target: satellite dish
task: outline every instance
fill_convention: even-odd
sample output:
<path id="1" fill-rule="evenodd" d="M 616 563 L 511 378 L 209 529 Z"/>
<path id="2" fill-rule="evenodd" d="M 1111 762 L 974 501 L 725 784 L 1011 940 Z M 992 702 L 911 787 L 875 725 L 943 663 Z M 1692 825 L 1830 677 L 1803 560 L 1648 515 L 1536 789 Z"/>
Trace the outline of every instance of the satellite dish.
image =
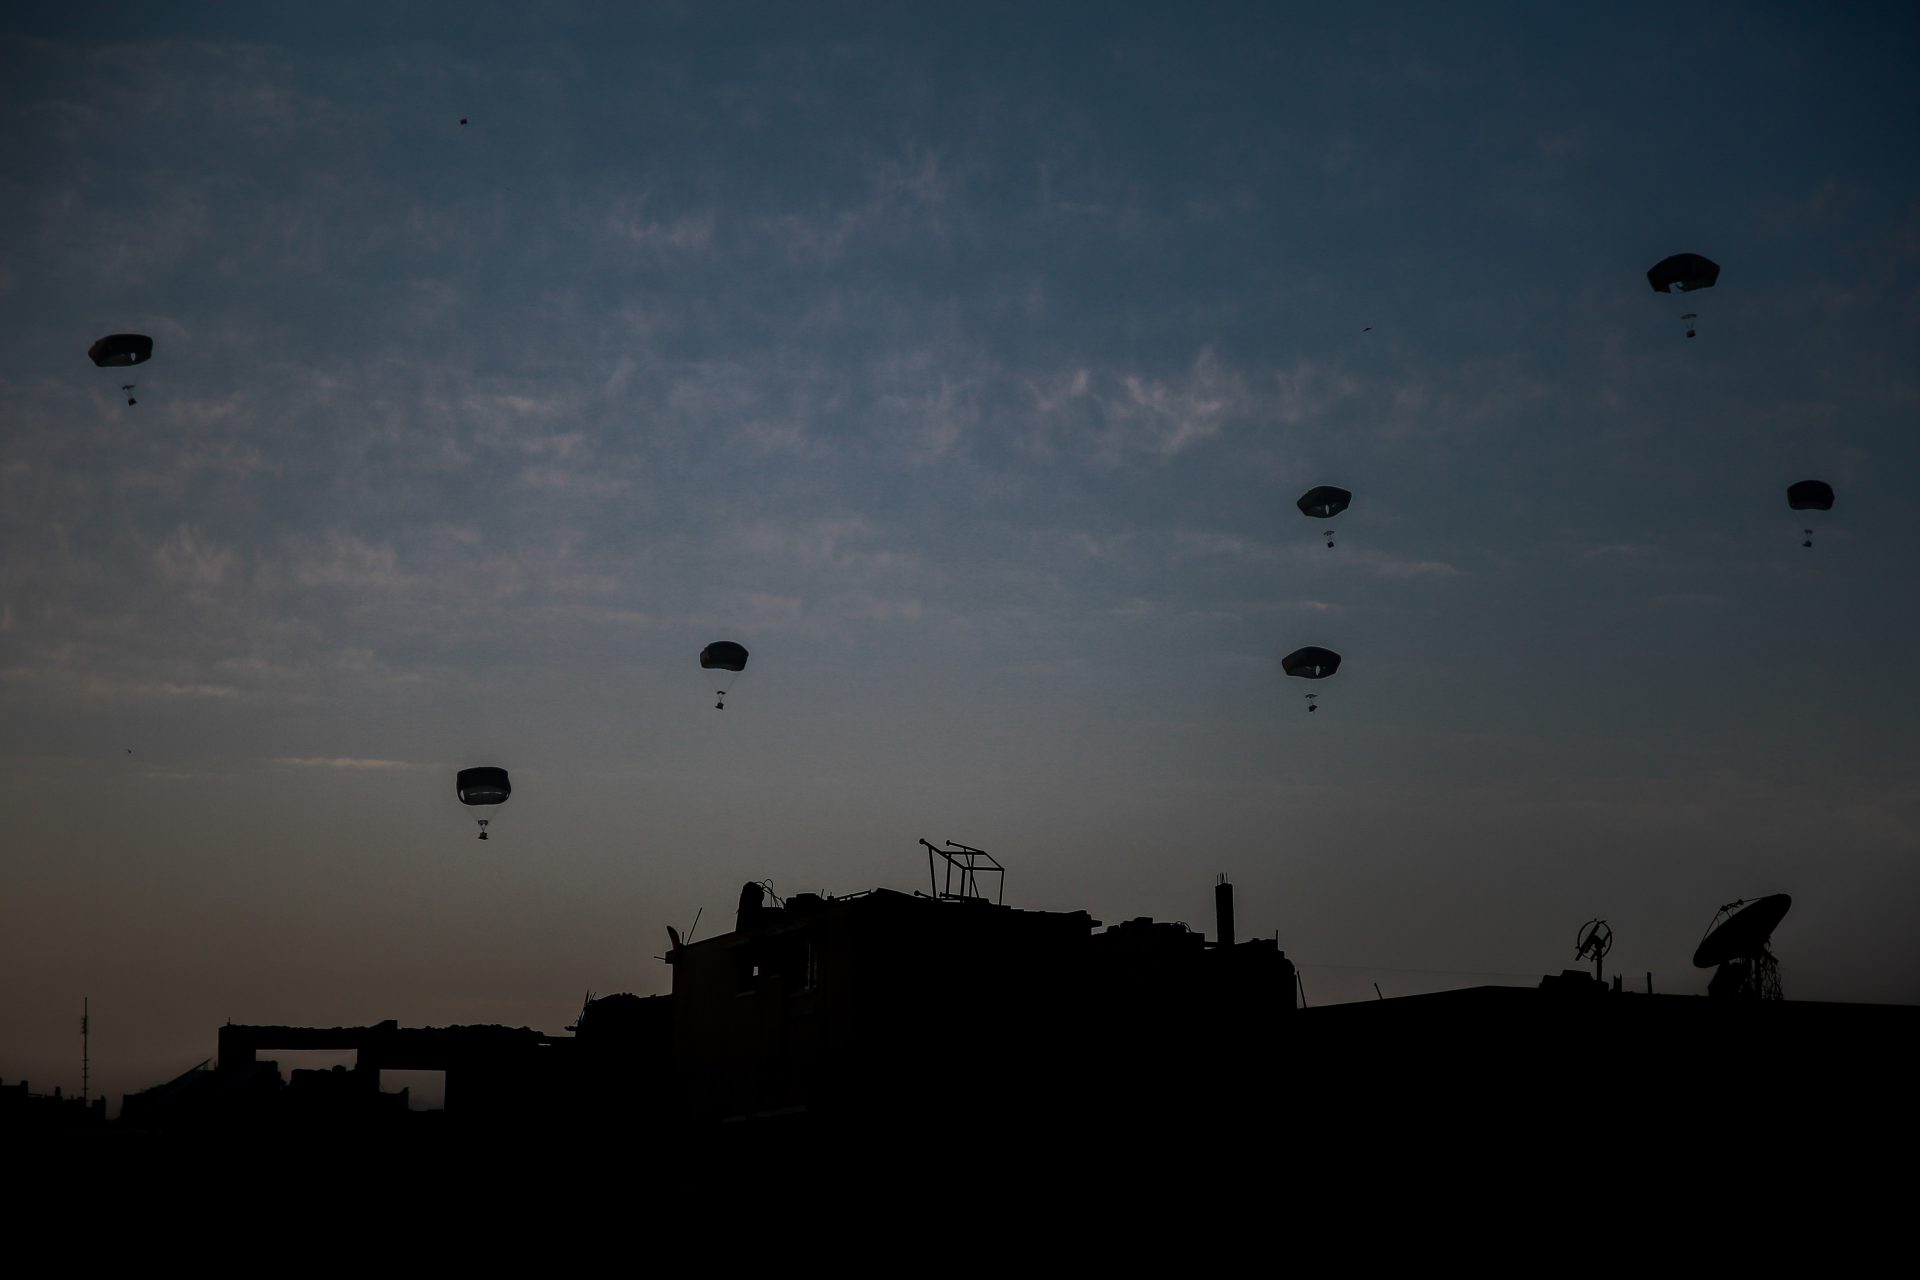
<path id="1" fill-rule="evenodd" d="M 1695 952 L 1692 963 L 1698 968 L 1713 968 L 1733 961 L 1756 959 L 1766 955 L 1769 939 L 1791 906 L 1791 897 L 1785 894 L 1777 894 L 1750 901 L 1740 900 L 1722 907 Z"/>
<path id="2" fill-rule="evenodd" d="M 1602 961 L 1613 945 L 1613 932 L 1606 920 L 1597 918 L 1584 924 L 1577 936 L 1576 959 L 1591 959 L 1595 965 L 1595 982 L 1602 981 Z"/>

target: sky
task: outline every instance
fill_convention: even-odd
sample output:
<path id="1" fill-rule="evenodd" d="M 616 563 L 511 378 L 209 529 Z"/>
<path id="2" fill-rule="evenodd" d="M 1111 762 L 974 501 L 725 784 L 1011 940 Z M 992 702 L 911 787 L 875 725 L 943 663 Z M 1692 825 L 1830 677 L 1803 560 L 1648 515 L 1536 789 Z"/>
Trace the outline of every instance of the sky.
<path id="1" fill-rule="evenodd" d="M 10 5 L 0 23 L 0 1078 L 78 1090 L 81 1000 L 91 999 L 93 1086 L 116 1099 L 212 1057 L 220 1022 L 568 1025 L 587 993 L 669 991 L 665 926 L 725 931 L 742 881 L 831 893 L 925 885 L 923 837 L 985 848 L 1015 906 L 1212 923 L 1211 886 L 1231 876 L 1243 935 L 1278 936 L 1313 1003 L 1503 982 L 1572 968 L 1579 926 L 1604 916 L 1631 986 L 1704 993 L 1690 954 L 1720 904 L 1785 891 L 1796 903 L 1774 938 L 1790 998 L 1920 1002 L 1920 684 L 1912 658 L 1920 476 L 1920 19 L 1903 6 L 1066 4 Z M 452 777 L 475 763 L 510 768 L 515 791 L 481 844 Z M 1652 292 L 1646 268 L 1681 251 L 1719 262 L 1718 286 L 1682 297 Z M 1344 655 L 1312 714 L 1279 658 L 1307 644 Z M 753 653 L 721 713 L 696 654 L 718 638 Z M 126 330 L 154 337 L 150 364 L 95 369 L 88 344 Z M 1834 485 L 1809 550 L 1784 490 L 1803 477 Z M 1293 505 L 1319 483 L 1352 489 L 1352 508 L 1324 527 Z"/>

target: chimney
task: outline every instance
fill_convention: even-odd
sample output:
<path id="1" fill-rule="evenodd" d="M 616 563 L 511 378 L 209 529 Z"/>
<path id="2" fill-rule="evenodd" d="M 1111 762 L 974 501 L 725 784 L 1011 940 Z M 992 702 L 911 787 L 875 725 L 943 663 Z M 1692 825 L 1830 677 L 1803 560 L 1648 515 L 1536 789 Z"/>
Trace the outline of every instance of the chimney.
<path id="1" fill-rule="evenodd" d="M 745 932 L 758 924 L 764 897 L 764 890 L 760 884 L 748 881 L 741 889 L 736 920 L 736 930 Z"/>
<path id="2" fill-rule="evenodd" d="M 1228 949 L 1232 948 L 1235 942 L 1235 927 L 1232 888 L 1225 874 L 1221 874 L 1215 889 L 1217 946 Z"/>

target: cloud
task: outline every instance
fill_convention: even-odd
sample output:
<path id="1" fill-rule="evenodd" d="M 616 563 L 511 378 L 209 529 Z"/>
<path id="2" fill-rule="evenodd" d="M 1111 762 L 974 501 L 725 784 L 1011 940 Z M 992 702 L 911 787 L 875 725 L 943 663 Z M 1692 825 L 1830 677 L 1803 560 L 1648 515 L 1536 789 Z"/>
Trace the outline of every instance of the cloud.
<path id="1" fill-rule="evenodd" d="M 1090 437 L 1098 454 L 1111 465 L 1137 453 L 1171 457 L 1218 435 L 1226 424 L 1246 412 L 1250 404 L 1244 380 L 1224 367 L 1211 350 L 1202 348 L 1182 377 L 1162 379 L 1131 372 L 1118 372 L 1101 377 L 1088 368 L 1078 368 L 1029 383 L 1042 429 L 1055 436 Z"/>
<path id="2" fill-rule="evenodd" d="M 916 461 L 931 462 L 946 458 L 970 431 L 977 429 L 981 418 L 974 379 L 953 377 L 949 372 L 922 371 L 918 387 L 881 394 L 876 407 L 878 415 L 915 444 Z"/>
<path id="3" fill-rule="evenodd" d="M 1343 547 L 1340 552 L 1372 575 L 1389 579 L 1444 578 L 1459 576 L 1464 572 L 1453 564 L 1436 560 L 1422 560 L 1399 557 L 1388 553 L 1368 550 L 1357 550 Z"/>
<path id="4" fill-rule="evenodd" d="M 841 575 L 852 573 L 875 573 L 909 569 L 917 563 L 917 557 L 904 551 L 860 545 L 875 540 L 876 528 L 865 518 L 854 514 L 807 520 L 785 521 L 763 520 L 742 525 L 731 532 L 728 539 L 736 556 L 758 561 L 773 561 Z"/>
<path id="5" fill-rule="evenodd" d="M 0 680 L 24 683 L 31 686 L 56 689 L 68 696 L 107 701 L 167 700 L 176 699 L 236 699 L 244 696 L 241 689 L 226 685 L 158 680 L 136 680 L 93 673 L 58 664 L 44 666 L 0 668 Z"/>
<path id="6" fill-rule="evenodd" d="M 624 246 L 684 255 L 701 254 L 712 247 L 717 216 L 710 210 L 665 217 L 653 216 L 647 208 L 647 198 L 621 202 L 608 211 L 603 225 L 606 232 Z"/>
<path id="7" fill-rule="evenodd" d="M 1708 592 L 1675 592 L 1655 595 L 1649 598 L 1649 604 L 1662 606 L 1669 605 L 1703 606 L 1716 608 L 1732 604 L 1731 598 L 1720 594 Z"/>
<path id="8" fill-rule="evenodd" d="M 1172 536 L 1176 549 L 1183 553 L 1232 559 L 1265 558 L 1272 556 L 1272 548 L 1243 535 L 1213 530 L 1179 530 Z"/>
<path id="9" fill-rule="evenodd" d="M 318 540 L 298 539 L 286 561 L 285 572 L 291 581 L 301 586 L 330 588 L 348 591 L 392 591 L 405 589 L 415 581 L 414 577 L 400 568 L 398 551 L 392 546 L 331 530 Z"/>
<path id="10" fill-rule="evenodd" d="M 272 760 L 273 765 L 289 768 L 322 769 L 340 771 L 388 771 L 405 770 L 426 767 L 411 762 L 374 758 L 334 757 L 277 757 Z"/>
<path id="11" fill-rule="evenodd" d="M 1306 424 L 1324 418 L 1339 403 L 1360 393 L 1360 383 L 1304 361 L 1285 369 L 1233 366 L 1209 347 L 1201 347 L 1179 375 L 1157 376 L 1134 370 L 1085 366 L 1030 375 L 1023 380 L 1032 417 L 1031 453 L 1080 452 L 1109 468 L 1140 460 L 1169 460 L 1225 438 L 1230 432 Z"/>
<path id="12" fill-rule="evenodd" d="M 883 161 L 876 169 L 873 179 L 874 190 L 882 197 L 895 197 L 923 205 L 946 204 L 960 186 L 953 167 L 945 164 L 939 151 L 921 147 L 909 147 L 903 155 Z"/>
<path id="13" fill-rule="evenodd" d="M 524 469 L 519 476 L 519 482 L 526 487 L 576 497 L 597 497 L 619 492 L 627 487 L 627 480 L 601 472 L 552 466 L 532 466 Z"/>
<path id="14" fill-rule="evenodd" d="M 183 523 L 174 530 L 154 553 L 154 561 L 161 580 L 170 585 L 184 588 L 198 595 L 221 585 L 238 561 L 238 556 L 230 549 L 219 545 L 190 525 Z"/>
<path id="15" fill-rule="evenodd" d="M 852 593 L 835 600 L 832 606 L 835 612 L 848 619 L 873 622 L 919 622 L 928 614 L 922 599 L 913 596 L 883 597 L 865 593 Z"/>

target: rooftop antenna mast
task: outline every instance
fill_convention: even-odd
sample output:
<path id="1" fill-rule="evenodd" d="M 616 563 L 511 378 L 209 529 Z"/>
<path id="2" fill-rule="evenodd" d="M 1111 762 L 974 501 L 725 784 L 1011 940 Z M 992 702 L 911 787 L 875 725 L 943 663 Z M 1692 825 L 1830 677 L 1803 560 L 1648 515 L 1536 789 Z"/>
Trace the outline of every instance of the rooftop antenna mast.
<path id="1" fill-rule="evenodd" d="M 1594 977 L 1597 984 L 1603 984 L 1602 961 L 1613 945 L 1613 933 L 1606 920 L 1596 918 L 1583 925 L 1577 937 L 1576 959 L 1584 959 L 1590 956 L 1594 965 Z"/>
<path id="2" fill-rule="evenodd" d="M 970 900 L 985 900 L 977 878 L 984 873 L 999 876 L 995 904 L 1002 904 L 1004 897 L 1004 868 L 993 857 L 982 850 L 949 840 L 945 842 L 947 848 L 940 848 L 923 838 L 919 841 L 929 852 L 930 895 L 937 899 Z M 945 886 L 943 890 L 936 875 L 934 857 L 937 853 L 946 863 Z"/>
<path id="3" fill-rule="evenodd" d="M 83 997 L 82 1037 L 83 1041 L 83 1090 L 82 1097 L 83 1107 L 87 1104 L 90 1094 L 90 997 Z"/>
<path id="4" fill-rule="evenodd" d="M 656 957 L 669 964 L 676 963 L 680 952 L 684 945 L 690 944 L 697 929 L 704 907 L 696 911 L 695 921 L 684 938 L 672 925 L 666 926 L 670 941 L 669 949 L 664 956 Z"/>

